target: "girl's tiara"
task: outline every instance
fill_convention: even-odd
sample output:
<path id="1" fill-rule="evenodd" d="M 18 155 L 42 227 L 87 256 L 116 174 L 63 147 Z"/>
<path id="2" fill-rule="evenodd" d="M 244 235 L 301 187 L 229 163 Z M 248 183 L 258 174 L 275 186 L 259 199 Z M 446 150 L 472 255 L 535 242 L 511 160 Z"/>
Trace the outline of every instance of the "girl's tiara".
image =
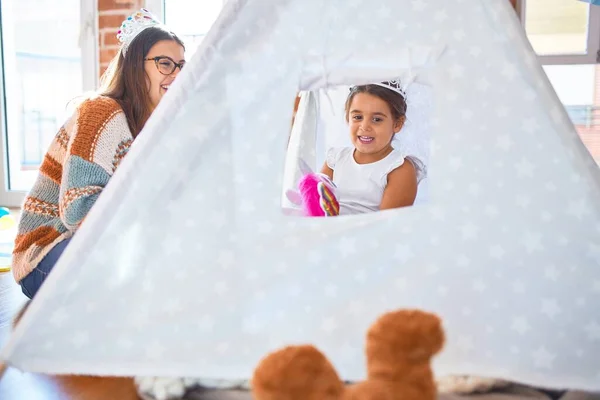
<path id="1" fill-rule="evenodd" d="M 399 79 L 395 80 L 392 80 L 384 82 L 376 82 L 372 84 L 377 85 L 386 88 L 395 92 L 399 94 L 406 100 L 406 92 L 402 85 L 401 81 Z"/>
<path id="2" fill-rule="evenodd" d="M 122 45 L 122 54 L 125 56 L 127 49 L 136 36 L 144 30 L 149 27 L 160 25 L 161 23 L 154 15 L 144 8 L 134 13 L 125 20 L 123 22 L 117 34 L 118 39 Z"/>
<path id="3" fill-rule="evenodd" d="M 369 84 L 371 84 L 386 88 L 395 92 L 401 95 L 406 102 L 407 97 L 406 96 L 406 91 L 404 87 L 402 85 L 400 79 L 395 79 L 397 80 L 391 80 L 383 82 L 374 82 Z M 352 91 L 359 86 L 364 86 L 362 85 L 357 85 L 349 88 L 351 92 Z"/>

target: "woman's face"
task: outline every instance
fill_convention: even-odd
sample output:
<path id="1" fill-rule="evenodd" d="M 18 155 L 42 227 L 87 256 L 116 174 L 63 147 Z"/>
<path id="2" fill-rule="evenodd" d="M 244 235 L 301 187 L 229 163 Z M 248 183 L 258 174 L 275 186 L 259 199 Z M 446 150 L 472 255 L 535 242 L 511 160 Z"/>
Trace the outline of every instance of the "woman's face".
<path id="1" fill-rule="evenodd" d="M 400 121 L 394 121 L 389 105 L 385 101 L 378 97 L 367 93 L 358 93 L 353 97 L 348 110 L 348 118 L 351 140 L 356 149 L 361 153 L 368 154 L 376 154 L 387 148 L 390 144 L 394 134 L 400 129 L 402 125 Z"/>
<path id="2" fill-rule="evenodd" d="M 146 74 L 148 78 L 147 81 L 149 94 L 152 106 L 152 110 L 154 110 L 180 71 L 178 66 L 173 72 L 169 74 L 174 65 L 173 62 L 178 63 L 185 63 L 184 52 L 184 48 L 173 40 L 164 40 L 156 43 L 149 51 L 145 58 L 148 59 L 153 59 L 156 57 L 161 57 L 157 62 L 150 60 L 145 61 L 144 65 Z"/>

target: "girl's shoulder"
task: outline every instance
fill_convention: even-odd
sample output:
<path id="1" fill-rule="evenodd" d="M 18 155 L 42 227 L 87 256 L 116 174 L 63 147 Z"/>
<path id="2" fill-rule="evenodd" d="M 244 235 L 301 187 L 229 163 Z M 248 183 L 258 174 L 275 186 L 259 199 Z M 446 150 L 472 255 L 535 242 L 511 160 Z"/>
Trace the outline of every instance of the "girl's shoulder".
<path id="1" fill-rule="evenodd" d="M 399 166 L 402 165 L 407 157 L 406 153 L 398 149 L 394 148 L 382 161 L 386 164 L 391 165 L 395 165 Z"/>
<path id="2" fill-rule="evenodd" d="M 395 148 L 384 160 L 381 170 L 381 179 L 387 179 L 387 175 L 403 166 L 406 167 L 402 169 L 413 171 L 419 183 L 427 174 L 426 168 L 423 162 L 417 157 L 405 153 Z"/>

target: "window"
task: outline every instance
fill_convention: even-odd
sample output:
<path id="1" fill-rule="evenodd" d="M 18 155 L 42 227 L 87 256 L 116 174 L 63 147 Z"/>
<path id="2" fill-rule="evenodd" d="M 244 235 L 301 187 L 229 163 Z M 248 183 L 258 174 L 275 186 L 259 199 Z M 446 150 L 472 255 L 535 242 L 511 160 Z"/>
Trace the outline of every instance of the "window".
<path id="1" fill-rule="evenodd" d="M 37 171 L 49 144 L 68 115 L 68 102 L 85 91 L 96 87 L 97 65 L 95 30 L 95 10 L 91 9 L 93 2 L 77 0 L 0 0 L 0 126 L 4 139 L 1 143 L 0 167 L 3 172 L 0 176 L 0 204 L 4 206 L 19 206 L 26 191 L 30 189 L 37 175 Z"/>
<path id="2" fill-rule="evenodd" d="M 517 4 L 522 23 L 532 46 L 544 64 L 591 64 L 596 63 L 600 46 L 600 7 L 591 5 L 585 2 L 576 0 L 520 0 Z"/>
<path id="3" fill-rule="evenodd" d="M 151 12 L 159 17 L 181 37 L 186 46 L 186 59 L 190 59 L 218 16 L 226 0 L 206 0 L 195 2 L 191 2 L 188 0 L 146 0 L 146 8 Z"/>
<path id="4" fill-rule="evenodd" d="M 593 157 L 600 163 L 600 148 L 598 138 L 600 133 L 600 65 L 596 64 L 600 55 L 600 7 L 579 0 L 519 0 L 517 4 L 517 9 L 529 40 L 541 63 L 557 95 L 565 107 L 583 142 Z"/>
<path id="5" fill-rule="evenodd" d="M 597 69 L 596 65 L 582 64 L 584 65 L 545 65 L 544 69 L 549 79 L 552 83 L 554 89 L 570 116 L 573 123 L 578 127 L 583 127 L 590 128 L 597 123 L 594 120 L 595 105 L 596 101 L 595 94 L 596 82 L 600 82 L 600 75 L 597 76 Z"/>

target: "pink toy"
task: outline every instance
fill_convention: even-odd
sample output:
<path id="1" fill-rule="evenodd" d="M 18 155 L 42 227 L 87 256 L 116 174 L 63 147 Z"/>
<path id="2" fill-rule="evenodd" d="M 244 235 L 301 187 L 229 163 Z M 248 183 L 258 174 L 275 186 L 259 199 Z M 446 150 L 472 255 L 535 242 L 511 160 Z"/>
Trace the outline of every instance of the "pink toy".
<path id="1" fill-rule="evenodd" d="M 339 204 L 335 196 L 335 190 L 336 186 L 333 182 L 327 175 L 320 173 L 315 173 L 303 160 L 299 160 L 299 167 L 303 175 L 298 184 L 298 192 L 289 190 L 286 193 L 289 200 L 302 208 L 303 215 L 308 216 L 335 216 L 339 215 Z"/>

